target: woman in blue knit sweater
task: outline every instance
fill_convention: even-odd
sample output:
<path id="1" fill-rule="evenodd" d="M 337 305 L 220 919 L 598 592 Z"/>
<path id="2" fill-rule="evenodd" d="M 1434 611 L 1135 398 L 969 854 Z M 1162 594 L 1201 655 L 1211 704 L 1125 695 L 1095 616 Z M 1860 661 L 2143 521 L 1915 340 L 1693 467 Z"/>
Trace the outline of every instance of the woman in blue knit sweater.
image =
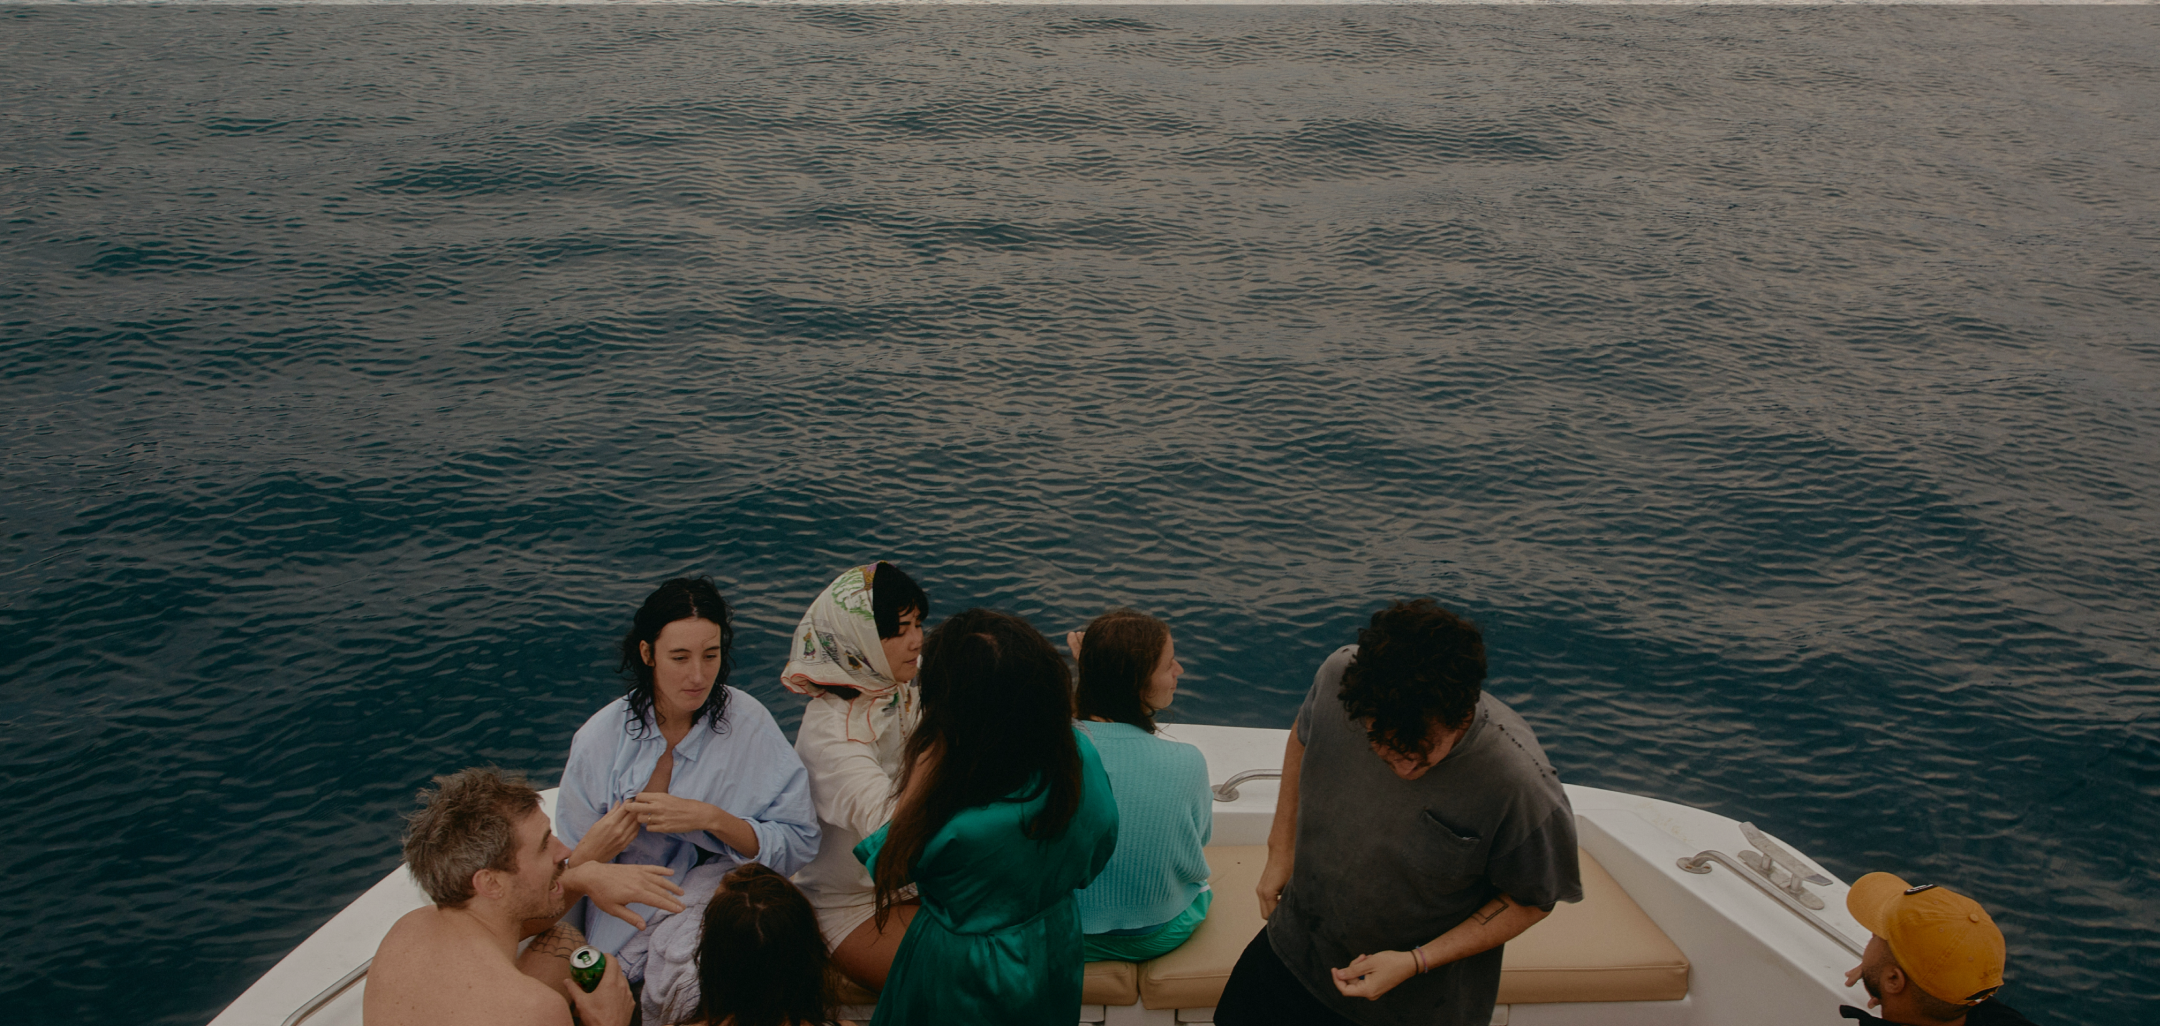
<path id="1" fill-rule="evenodd" d="M 1212 897 L 1202 850 L 1210 838 L 1212 819 L 1206 760 L 1197 747 L 1157 736 L 1153 715 L 1171 703 L 1181 671 L 1168 627 L 1162 621 L 1129 609 L 1114 609 L 1067 637 L 1079 666 L 1075 705 L 1112 785 L 1120 823 L 1116 849 L 1106 868 L 1078 896 L 1087 960 L 1146 960 L 1182 945 L 1204 919 Z"/>

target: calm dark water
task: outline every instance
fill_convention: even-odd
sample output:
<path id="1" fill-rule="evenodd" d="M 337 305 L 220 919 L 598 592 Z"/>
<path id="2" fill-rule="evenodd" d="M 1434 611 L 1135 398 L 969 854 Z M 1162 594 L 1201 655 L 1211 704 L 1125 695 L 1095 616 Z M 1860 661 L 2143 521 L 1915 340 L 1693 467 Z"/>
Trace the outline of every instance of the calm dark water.
<path id="1" fill-rule="evenodd" d="M 1169 617 L 1189 671 L 1176 720 L 1284 726 L 1318 661 L 1384 599 L 1429 593 L 1471 611 L 1489 630 L 1496 690 L 1531 718 L 1569 780 L 1682 800 L 1767 825 L 1849 878 L 1876 868 L 1959 887 L 1993 908 L 2012 943 L 2010 1000 L 2049 1024 L 2160 1019 L 2160 715 L 2160 330 L 2160 12 L 2148 8 L 318 9 L 0 8 L 0 730 L 14 957 L 0 1000 L 17 1021 L 202 1022 L 396 860 L 397 817 L 430 774 L 490 761 L 553 779 L 573 728 L 612 692 L 608 646 L 646 589 L 670 574 L 712 572 L 741 607 L 737 681 L 795 723 L 776 678 L 788 626 L 836 568 L 884 555 L 909 567 L 944 612 L 989 603 L 1062 629 L 1118 601 Z"/>

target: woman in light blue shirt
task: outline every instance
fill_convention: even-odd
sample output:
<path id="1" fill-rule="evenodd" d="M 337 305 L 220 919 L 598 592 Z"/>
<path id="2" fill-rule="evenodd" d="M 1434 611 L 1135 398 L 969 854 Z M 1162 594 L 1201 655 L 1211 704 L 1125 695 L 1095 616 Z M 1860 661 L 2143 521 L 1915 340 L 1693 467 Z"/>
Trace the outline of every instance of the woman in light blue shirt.
<path id="1" fill-rule="evenodd" d="M 1110 778 L 1120 821 L 1117 848 L 1105 870 L 1078 895 L 1087 960 L 1142 960 L 1168 953 L 1189 938 L 1206 916 L 1212 897 L 1203 850 L 1211 836 L 1212 820 L 1206 760 L 1197 747 L 1157 736 L 1154 714 L 1172 703 L 1181 669 L 1167 624 L 1130 609 L 1114 609 L 1067 637 L 1079 665 L 1076 708 Z"/>
<path id="2" fill-rule="evenodd" d="M 622 644 L 622 668 L 630 675 L 625 695 L 602 707 L 575 735 L 563 776 L 555 820 L 560 837 L 573 848 L 570 865 L 593 860 L 666 866 L 684 892 L 682 914 L 631 904 L 647 922 L 643 929 L 581 906 L 568 917 L 585 931 L 587 942 L 616 958 L 629 980 L 645 982 L 642 999 L 649 1012 L 697 1000 L 694 955 L 703 909 L 728 869 L 755 860 L 786 876 L 806 865 L 818 850 L 819 835 L 805 768 L 768 711 L 752 697 L 725 684 L 732 633 L 729 608 L 710 578 L 669 580 L 645 600 Z"/>

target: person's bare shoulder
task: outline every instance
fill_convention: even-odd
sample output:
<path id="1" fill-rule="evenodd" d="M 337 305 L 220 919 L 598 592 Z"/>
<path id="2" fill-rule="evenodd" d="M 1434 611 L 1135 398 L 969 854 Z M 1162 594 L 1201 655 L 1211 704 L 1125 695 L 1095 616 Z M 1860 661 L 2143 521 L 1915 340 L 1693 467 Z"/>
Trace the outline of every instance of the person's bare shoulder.
<path id="1" fill-rule="evenodd" d="M 369 969 L 363 1000 L 363 1020 L 366 1026 L 406 1026 L 424 1021 L 429 995 L 441 982 L 440 964 L 451 947 L 436 907 L 427 906 L 407 912 L 390 929 L 379 944 Z"/>
<path id="2" fill-rule="evenodd" d="M 547 985 L 523 973 L 513 972 L 514 980 L 506 981 L 514 990 L 505 991 L 501 1018 L 494 1020 L 505 1026 L 573 1026 L 573 1020 L 566 993 L 552 991 Z"/>
<path id="3" fill-rule="evenodd" d="M 431 906 L 409 912 L 386 935 L 369 970 L 363 1010 L 364 1026 L 572 1026 L 567 998 L 521 972 L 486 940 L 465 935 Z"/>

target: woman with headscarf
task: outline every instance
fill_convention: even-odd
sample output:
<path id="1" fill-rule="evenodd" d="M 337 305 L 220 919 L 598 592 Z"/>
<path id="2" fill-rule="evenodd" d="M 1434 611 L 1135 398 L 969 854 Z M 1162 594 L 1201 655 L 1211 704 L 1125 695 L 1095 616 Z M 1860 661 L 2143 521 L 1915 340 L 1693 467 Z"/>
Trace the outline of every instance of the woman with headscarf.
<path id="1" fill-rule="evenodd" d="M 882 988 L 890 964 L 917 906 L 903 903 L 881 922 L 875 921 L 876 895 L 870 876 L 852 854 L 856 843 L 889 820 L 904 746 L 919 714 L 914 686 L 930 604 L 923 589 L 897 566 L 884 561 L 845 570 L 814 598 L 797 627 L 782 684 L 808 697 L 795 748 L 807 770 L 823 842 L 815 859 L 794 877 L 817 911 L 819 927 L 831 949 L 833 966 L 873 992 Z"/>

